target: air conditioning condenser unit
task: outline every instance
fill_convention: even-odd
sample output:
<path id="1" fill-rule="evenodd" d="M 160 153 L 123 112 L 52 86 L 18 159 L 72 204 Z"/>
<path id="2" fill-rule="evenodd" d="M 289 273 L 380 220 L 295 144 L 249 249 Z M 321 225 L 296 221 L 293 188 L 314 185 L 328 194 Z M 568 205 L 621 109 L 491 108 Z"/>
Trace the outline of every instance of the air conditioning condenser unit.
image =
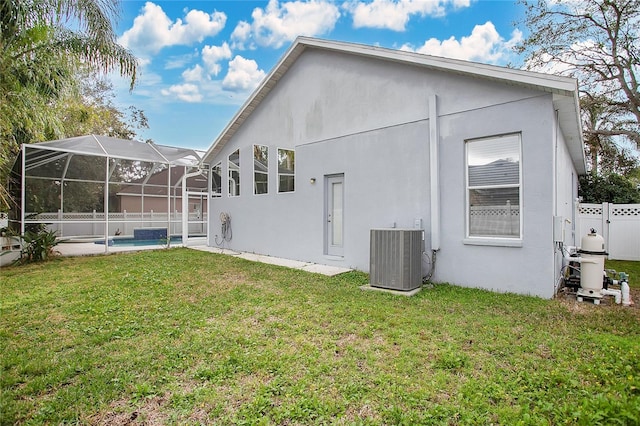
<path id="1" fill-rule="evenodd" d="M 371 229 L 370 234 L 370 286 L 402 291 L 410 291 L 422 286 L 422 230 L 416 229 L 395 229 Z"/>

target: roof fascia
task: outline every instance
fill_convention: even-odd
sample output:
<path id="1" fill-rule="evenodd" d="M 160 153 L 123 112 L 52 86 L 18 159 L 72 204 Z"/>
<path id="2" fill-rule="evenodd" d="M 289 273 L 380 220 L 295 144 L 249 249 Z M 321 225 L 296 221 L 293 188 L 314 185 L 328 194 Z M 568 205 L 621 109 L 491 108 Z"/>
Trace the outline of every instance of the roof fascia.
<path id="1" fill-rule="evenodd" d="M 565 142 L 571 158 L 578 174 L 583 176 L 587 171 L 587 165 L 580 113 L 579 97 L 576 90 L 573 97 L 567 97 L 554 95 L 553 99 L 554 107 L 558 112 L 558 123 L 565 138 Z M 570 119 L 563 118 L 562 115 L 570 115 Z"/>

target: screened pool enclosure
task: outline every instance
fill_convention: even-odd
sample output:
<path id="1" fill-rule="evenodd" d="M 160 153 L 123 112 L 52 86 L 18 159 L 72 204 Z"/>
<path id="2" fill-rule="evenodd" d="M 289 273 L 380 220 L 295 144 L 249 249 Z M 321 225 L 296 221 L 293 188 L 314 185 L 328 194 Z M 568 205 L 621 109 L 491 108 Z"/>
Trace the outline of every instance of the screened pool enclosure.
<path id="1" fill-rule="evenodd" d="M 32 226 L 42 224 L 57 232 L 58 237 L 80 240 L 90 238 L 107 240 L 114 237 L 151 235 L 171 241 L 167 236 L 181 236 L 186 244 L 188 237 L 205 236 L 207 231 L 207 200 L 210 183 L 208 170 L 200 168 L 201 154 L 195 150 L 92 135 L 40 143 L 23 145 L 12 171 L 10 190 L 16 202 L 16 208 L 12 209 L 10 219 L 12 226 L 22 234 Z"/>

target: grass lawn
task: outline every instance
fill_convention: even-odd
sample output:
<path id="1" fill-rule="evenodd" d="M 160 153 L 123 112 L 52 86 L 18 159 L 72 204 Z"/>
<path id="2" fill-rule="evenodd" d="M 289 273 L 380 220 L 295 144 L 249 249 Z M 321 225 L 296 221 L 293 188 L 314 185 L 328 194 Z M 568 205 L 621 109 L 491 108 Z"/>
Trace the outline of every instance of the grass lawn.
<path id="1" fill-rule="evenodd" d="M 0 424 L 30 424 L 322 424 L 550 424 L 640 424 L 640 309 L 500 294 L 440 284 L 411 298 L 358 290 L 369 281 L 366 274 L 356 272 L 330 277 L 186 249 L 172 249 L 86 258 L 64 258 L 42 264 L 0 269 L 0 359 Z M 631 273 L 632 288 L 640 283 L 638 262 L 618 262 L 613 268 Z"/>

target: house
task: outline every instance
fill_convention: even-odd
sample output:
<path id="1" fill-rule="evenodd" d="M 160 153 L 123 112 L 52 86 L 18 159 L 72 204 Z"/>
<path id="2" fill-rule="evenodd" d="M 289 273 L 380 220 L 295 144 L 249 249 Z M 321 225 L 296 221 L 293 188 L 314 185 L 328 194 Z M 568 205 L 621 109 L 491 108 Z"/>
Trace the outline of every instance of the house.
<path id="1" fill-rule="evenodd" d="M 217 138 L 203 159 L 220 185 L 210 202 L 208 245 L 222 244 L 232 249 L 369 271 L 371 228 L 423 228 L 425 257 L 438 254 L 432 281 L 552 298 L 562 266 L 561 243 L 575 245 L 573 213 L 579 175 L 586 173 L 576 83 L 574 79 L 362 45 L 300 37 L 291 47 Z M 223 241 L 220 219 L 221 212 L 232 218 L 232 237 Z"/>

